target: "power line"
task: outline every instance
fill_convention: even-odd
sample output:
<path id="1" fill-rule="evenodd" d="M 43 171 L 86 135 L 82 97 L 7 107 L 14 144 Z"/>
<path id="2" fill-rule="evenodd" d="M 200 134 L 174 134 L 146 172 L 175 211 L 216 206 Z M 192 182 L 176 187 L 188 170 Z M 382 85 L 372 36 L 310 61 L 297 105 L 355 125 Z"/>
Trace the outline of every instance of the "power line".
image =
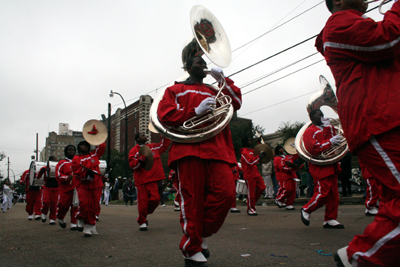
<path id="1" fill-rule="evenodd" d="M 304 96 L 309 95 L 318 91 L 317 89 L 316 91 L 315 91 L 301 95 L 298 96 L 293 98 L 282 101 L 268 106 L 262 108 L 257 110 L 253 111 L 243 114 L 239 114 L 237 115 L 243 116 L 256 112 L 260 111 L 261 110 L 269 108 L 280 104 L 294 100 Z"/>

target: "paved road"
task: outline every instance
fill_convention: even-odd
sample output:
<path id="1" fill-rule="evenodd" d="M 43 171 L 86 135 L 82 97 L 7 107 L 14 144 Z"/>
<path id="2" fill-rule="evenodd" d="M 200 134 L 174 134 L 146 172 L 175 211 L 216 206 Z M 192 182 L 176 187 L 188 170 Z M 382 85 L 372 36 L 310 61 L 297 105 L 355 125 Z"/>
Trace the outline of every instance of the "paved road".
<path id="1" fill-rule="evenodd" d="M 137 213 L 136 206 L 115 205 L 103 206 L 97 228 L 100 235 L 85 239 L 81 233 L 37 221 L 28 221 L 24 203 L 19 203 L 6 213 L 0 213 L 0 266 L 133 266 L 185 266 L 178 245 L 182 235 L 179 223 L 179 213 L 173 211 L 173 206 L 159 207 L 154 214 L 149 216 L 149 231 L 140 233 L 136 221 Z M 237 206 L 242 212 L 238 214 L 229 214 L 222 228 L 218 234 L 208 239 L 211 254 L 208 267 L 243 266 L 335 266 L 333 256 L 322 256 L 314 250 L 322 250 L 324 254 L 334 253 L 337 249 L 346 245 L 357 234 L 361 234 L 366 226 L 374 220 L 364 216 L 364 207 L 360 205 L 340 205 L 339 210 L 339 221 L 345 225 L 345 230 L 322 229 L 323 208 L 312 214 L 312 222 L 308 228 L 300 222 L 299 206 L 293 211 L 288 211 L 269 205 L 256 207 L 260 216 L 252 217 L 246 215 L 244 206 Z"/>

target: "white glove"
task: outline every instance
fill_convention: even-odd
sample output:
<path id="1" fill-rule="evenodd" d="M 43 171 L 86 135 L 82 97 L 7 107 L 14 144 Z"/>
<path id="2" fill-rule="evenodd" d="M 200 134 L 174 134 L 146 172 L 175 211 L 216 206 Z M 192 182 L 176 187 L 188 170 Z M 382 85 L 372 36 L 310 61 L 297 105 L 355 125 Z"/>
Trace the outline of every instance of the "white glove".
<path id="1" fill-rule="evenodd" d="M 222 82 L 223 77 L 225 77 L 223 72 L 222 69 L 218 68 L 211 68 L 211 72 L 210 73 L 212 77 L 220 83 L 221 82 Z"/>
<path id="2" fill-rule="evenodd" d="M 210 110 L 214 110 L 214 108 L 210 105 L 216 105 L 216 100 L 212 97 L 208 97 L 201 102 L 199 106 L 195 108 L 195 111 L 196 115 L 201 115 L 205 113 L 206 111 Z"/>
<path id="3" fill-rule="evenodd" d="M 340 145 L 342 138 L 342 136 L 340 135 L 337 135 L 333 136 L 330 140 L 331 144 L 334 145 Z"/>
<path id="4" fill-rule="evenodd" d="M 324 127 L 330 126 L 330 119 L 325 117 L 323 117 L 322 119 L 321 117 L 321 122 Z"/>

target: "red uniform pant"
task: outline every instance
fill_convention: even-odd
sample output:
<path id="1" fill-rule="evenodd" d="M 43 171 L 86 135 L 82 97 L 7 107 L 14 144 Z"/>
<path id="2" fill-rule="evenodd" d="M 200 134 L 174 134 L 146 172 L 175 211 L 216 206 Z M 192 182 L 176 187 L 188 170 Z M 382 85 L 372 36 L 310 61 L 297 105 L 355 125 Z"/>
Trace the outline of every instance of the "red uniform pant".
<path id="1" fill-rule="evenodd" d="M 373 222 L 367 227 L 362 235 L 356 235 L 347 248 L 347 252 L 350 262 L 358 261 L 358 266 L 374 266 L 378 265 L 385 266 L 398 266 L 400 261 L 400 180 L 400 143 L 396 141 L 400 139 L 400 127 L 387 132 L 370 138 L 371 139 L 356 150 L 355 154 L 372 175 L 378 180 L 381 186 L 381 196 L 382 200 L 381 204 Z"/>
<path id="2" fill-rule="evenodd" d="M 325 205 L 325 214 L 324 221 L 332 220 L 336 220 L 338 215 L 339 198 L 338 183 L 338 175 L 337 174 L 324 178 L 318 181 L 314 181 L 314 193 L 312 197 L 308 203 L 303 206 L 303 210 L 308 213 L 312 213 L 313 212 L 324 205 Z"/>
<path id="3" fill-rule="evenodd" d="M 81 184 L 77 189 L 79 201 L 79 205 L 77 215 L 76 213 L 76 218 L 79 220 L 83 220 L 85 224 L 94 225 L 96 224 L 96 212 L 98 209 L 99 203 L 98 192 L 99 188 L 96 188 L 92 189 L 86 186 Z"/>
<path id="4" fill-rule="evenodd" d="M 146 219 L 148 214 L 152 214 L 158 206 L 160 201 L 160 195 L 158 191 L 158 181 L 155 181 L 147 183 L 137 186 L 137 203 L 139 216 L 137 220 L 138 224 L 140 225 L 144 223 L 146 223 Z"/>
<path id="5" fill-rule="evenodd" d="M 261 176 L 252 179 L 246 180 L 246 184 L 248 189 L 247 208 L 247 212 L 256 212 L 256 208 L 255 207 L 256 203 L 264 191 L 266 187 L 264 182 Z"/>
<path id="6" fill-rule="evenodd" d="M 59 199 L 57 207 L 57 218 L 60 219 L 64 219 L 70 207 L 71 207 L 71 211 L 70 214 L 71 218 L 71 222 L 72 224 L 76 224 L 77 223 L 76 214 L 78 210 L 78 207 L 75 207 L 72 205 L 73 199 L 74 190 L 64 192 L 60 191 L 59 195 Z"/>
<path id="7" fill-rule="evenodd" d="M 367 209 L 369 209 L 377 206 L 377 203 L 379 199 L 380 193 L 380 189 L 379 182 L 373 177 L 366 179 L 366 196 L 365 205 Z"/>
<path id="8" fill-rule="evenodd" d="M 26 191 L 26 213 L 27 211 L 28 215 L 32 215 L 34 212 L 36 216 L 41 214 L 41 202 L 42 190 L 28 190 L 30 191 Z"/>
<path id="9" fill-rule="evenodd" d="M 195 157 L 186 157 L 179 160 L 177 166 L 177 176 L 179 180 L 180 205 L 181 211 L 180 221 L 184 235 L 180 243 L 180 247 L 185 257 L 189 257 L 203 250 L 201 249 L 202 239 L 210 236 L 218 231 L 222 225 L 226 217 L 235 198 L 234 178 L 229 164 L 225 162 L 213 160 L 205 160 Z"/>
<path id="10" fill-rule="evenodd" d="M 58 199 L 59 193 L 59 189 L 57 188 L 44 188 L 43 190 L 42 188 L 41 207 L 41 213 L 47 215 L 50 208 L 50 211 L 49 218 L 53 220 L 56 220 L 56 214 Z"/>
<path id="11" fill-rule="evenodd" d="M 237 180 L 234 181 L 235 185 L 235 189 L 234 187 L 235 191 L 235 197 L 233 202 L 232 203 L 231 208 L 236 208 L 236 190 Z"/>
<path id="12" fill-rule="evenodd" d="M 293 179 L 287 179 L 289 180 L 281 181 L 279 183 L 280 187 L 278 193 L 278 195 L 276 199 L 277 200 L 280 202 L 284 203 L 288 206 L 293 204 L 295 200 L 296 194 L 296 181 Z M 265 190 L 265 185 L 264 188 Z"/>

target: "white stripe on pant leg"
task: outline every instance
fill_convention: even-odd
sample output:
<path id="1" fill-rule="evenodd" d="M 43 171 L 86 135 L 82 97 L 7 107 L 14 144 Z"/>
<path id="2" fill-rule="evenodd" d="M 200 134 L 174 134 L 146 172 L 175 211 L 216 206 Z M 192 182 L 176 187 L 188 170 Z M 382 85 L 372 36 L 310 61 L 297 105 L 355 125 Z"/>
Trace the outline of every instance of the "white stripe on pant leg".
<path id="1" fill-rule="evenodd" d="M 376 242 L 368 251 L 364 252 L 357 252 L 353 254 L 352 259 L 353 257 L 356 262 L 360 256 L 366 257 L 370 257 L 374 255 L 379 249 L 394 238 L 400 234 L 400 225 Z"/>
<path id="2" fill-rule="evenodd" d="M 248 200 L 248 206 L 251 212 L 256 212 L 252 209 L 251 204 L 251 196 L 250 187 L 247 179 L 246 181 L 245 179 L 248 190 L 248 197 L 247 202 Z"/>
<path id="3" fill-rule="evenodd" d="M 179 182 L 179 190 L 180 198 L 181 204 L 180 202 L 181 214 L 184 221 L 183 230 L 184 234 L 188 236 L 187 229 L 187 220 L 185 212 L 184 199 L 183 195 L 181 191 L 181 182 L 179 176 L 179 163 L 177 163 L 177 169 L 176 174 L 177 172 L 177 178 Z M 186 252 L 186 256 L 187 258 L 189 257 L 189 253 L 187 252 L 186 251 L 186 247 L 190 240 L 190 236 L 187 241 L 185 243 L 182 248 L 182 250 Z"/>
<path id="4" fill-rule="evenodd" d="M 366 181 L 368 185 L 368 189 L 370 194 L 369 194 L 370 196 L 368 200 L 367 201 L 366 207 L 369 208 L 371 208 L 370 205 L 369 205 L 373 197 L 372 192 L 372 187 L 370 182 L 369 179 L 366 179 Z"/>
<path id="5" fill-rule="evenodd" d="M 370 141 L 371 143 L 380 155 L 384 161 L 387 166 L 390 170 L 393 175 L 397 180 L 400 184 L 400 174 L 391 160 L 387 154 L 382 148 L 374 136 L 371 136 Z"/>
<path id="6" fill-rule="evenodd" d="M 321 190 L 320 181 L 317 182 L 318 186 L 318 191 L 319 193 L 315 199 L 315 201 L 310 204 L 307 209 L 308 209 L 312 206 L 317 203 L 318 200 L 322 194 L 321 195 Z"/>

